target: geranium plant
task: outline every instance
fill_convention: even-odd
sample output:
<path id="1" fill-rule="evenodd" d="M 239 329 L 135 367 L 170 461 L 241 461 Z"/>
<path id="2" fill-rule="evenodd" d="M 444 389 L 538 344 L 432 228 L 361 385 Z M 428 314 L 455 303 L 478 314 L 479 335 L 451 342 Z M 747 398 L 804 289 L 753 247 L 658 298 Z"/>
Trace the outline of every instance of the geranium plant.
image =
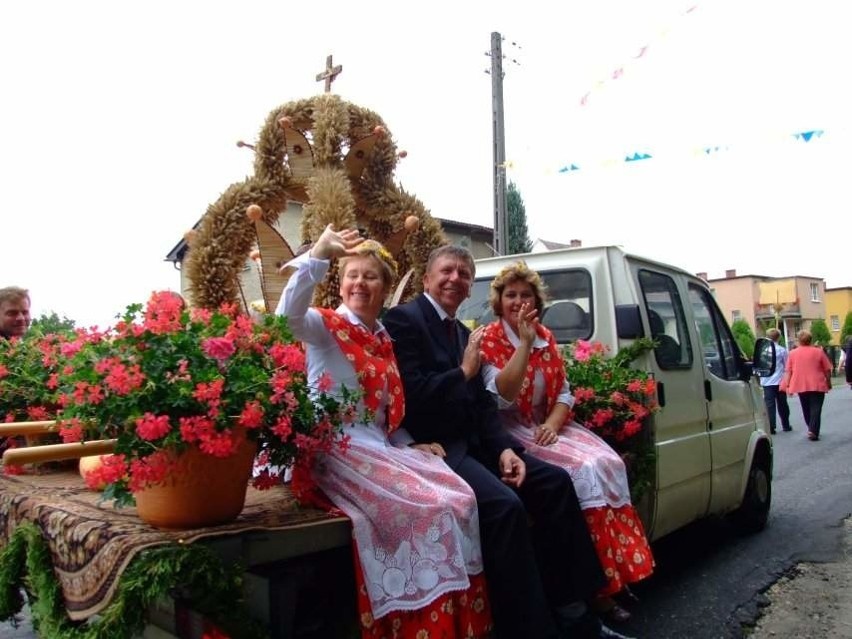
<path id="1" fill-rule="evenodd" d="M 284 317 L 266 316 L 260 324 L 228 305 L 218 310 L 186 309 L 180 296 L 167 292 L 153 294 L 146 307 L 132 304 L 115 327 L 107 332 L 85 331 L 65 351 L 73 351 L 59 377 L 60 433 L 66 442 L 97 438 L 117 438 L 115 453 L 86 478 L 90 485 L 106 485 L 105 496 L 121 505 L 133 503 L 132 493 L 162 481 L 173 468 L 174 454 L 194 445 L 209 456 L 228 457 L 237 451 L 242 433 L 257 441 L 264 470 L 254 478 L 255 487 L 264 488 L 277 482 L 274 470 L 297 463 L 308 464 L 316 451 L 329 450 L 332 445 L 346 446 L 346 437 L 337 437 L 343 419 L 350 420 L 358 398 L 344 390 L 339 397 L 308 386 L 303 350 L 293 339 Z"/>
<path id="2" fill-rule="evenodd" d="M 654 349 L 654 341 L 643 337 L 610 357 L 609 347 L 599 342 L 577 341 L 565 347 L 564 354 L 566 373 L 575 401 L 572 411 L 573 419 L 596 433 L 622 455 L 626 463 L 633 500 L 638 501 L 651 484 L 654 470 L 653 448 L 646 430 L 647 416 L 659 409 L 656 399 L 656 383 L 649 373 L 629 366 L 641 354 Z"/>
<path id="3" fill-rule="evenodd" d="M 62 359 L 61 349 L 74 338 L 73 332 L 61 334 L 53 333 L 45 334 L 35 328 L 22 337 L 9 340 L 0 339 L 0 422 L 39 421 L 54 418 L 56 409 L 56 375 Z"/>
<path id="4" fill-rule="evenodd" d="M 63 364 L 64 358 L 63 351 L 74 338 L 74 332 L 69 326 L 57 327 L 55 333 L 47 323 L 37 322 L 22 338 L 0 339 L 0 423 L 53 420 L 56 415 L 56 374 Z M 23 437 L 0 437 L 0 454 L 7 448 L 13 448 L 25 441 Z M 54 435 L 32 435 L 27 438 L 30 442 L 55 443 L 59 439 Z M 2 470 L 4 474 L 20 474 L 24 472 L 24 467 L 4 463 Z"/>

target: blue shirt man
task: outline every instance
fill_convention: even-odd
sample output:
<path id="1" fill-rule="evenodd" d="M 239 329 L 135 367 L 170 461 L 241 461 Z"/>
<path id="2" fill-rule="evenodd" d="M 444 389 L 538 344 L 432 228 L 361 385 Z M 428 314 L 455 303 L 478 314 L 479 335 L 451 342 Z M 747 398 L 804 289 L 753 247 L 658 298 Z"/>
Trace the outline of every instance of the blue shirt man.
<path id="1" fill-rule="evenodd" d="M 771 433 L 776 434 L 776 409 L 781 418 L 781 422 L 783 431 L 792 431 L 789 420 L 790 413 L 786 393 L 780 390 L 780 384 L 785 372 L 788 355 L 787 349 L 779 344 L 780 332 L 774 328 L 767 331 L 766 336 L 775 343 L 776 357 L 776 368 L 772 376 L 760 378 L 760 382 L 763 388 L 764 397 Z"/>

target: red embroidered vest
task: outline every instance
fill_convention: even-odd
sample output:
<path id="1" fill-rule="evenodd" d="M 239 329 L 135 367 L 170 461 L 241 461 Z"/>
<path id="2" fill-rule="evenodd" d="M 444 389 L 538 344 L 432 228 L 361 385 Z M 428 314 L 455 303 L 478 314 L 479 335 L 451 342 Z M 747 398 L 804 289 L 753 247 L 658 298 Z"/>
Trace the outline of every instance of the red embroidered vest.
<path id="1" fill-rule="evenodd" d="M 388 390 L 387 425 L 388 434 L 393 432 L 400 424 L 404 415 L 404 397 L 401 380 L 391 341 L 387 333 L 372 334 L 362 325 L 354 325 L 333 310 L 325 308 L 318 308 L 325 326 L 334 338 L 347 360 L 351 362 L 358 376 L 363 393 L 363 402 L 368 409 L 374 412 L 378 410 L 386 383 Z"/>
<path id="2" fill-rule="evenodd" d="M 564 384 L 565 376 L 563 361 L 552 333 L 542 325 L 537 324 L 537 335 L 547 341 L 547 346 L 532 349 L 525 373 L 525 377 L 517 401 L 520 412 L 527 420 L 532 419 L 532 403 L 535 372 L 539 369 L 543 374 L 547 404 L 546 414 L 550 413 Z M 502 370 L 515 352 L 515 348 L 506 335 L 502 320 L 499 319 L 485 327 L 481 348 L 483 360 Z"/>

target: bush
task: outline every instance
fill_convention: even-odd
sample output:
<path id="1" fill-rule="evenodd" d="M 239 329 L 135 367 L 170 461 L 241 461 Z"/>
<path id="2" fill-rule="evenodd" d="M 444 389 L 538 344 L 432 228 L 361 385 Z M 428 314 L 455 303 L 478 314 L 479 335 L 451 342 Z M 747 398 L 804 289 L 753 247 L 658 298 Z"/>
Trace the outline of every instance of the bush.
<path id="1" fill-rule="evenodd" d="M 735 340 L 743 353 L 749 358 L 753 356 L 756 339 L 753 331 L 748 323 L 742 319 L 738 319 L 733 322 L 731 327 Z"/>
<path id="2" fill-rule="evenodd" d="M 831 334 L 826 323 L 823 319 L 814 319 L 811 324 L 812 344 L 816 346 L 824 347 L 829 345 L 831 341 Z"/>

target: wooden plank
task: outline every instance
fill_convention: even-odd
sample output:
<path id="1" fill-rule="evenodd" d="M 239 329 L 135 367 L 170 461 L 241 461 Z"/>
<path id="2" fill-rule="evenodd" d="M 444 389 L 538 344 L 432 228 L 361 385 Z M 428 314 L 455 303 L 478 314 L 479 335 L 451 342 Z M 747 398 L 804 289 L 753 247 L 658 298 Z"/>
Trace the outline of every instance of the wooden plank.
<path id="1" fill-rule="evenodd" d="M 294 257 L 294 253 L 285 239 L 277 230 L 262 220 L 257 220 L 255 226 L 258 248 L 260 255 L 262 276 L 261 281 L 261 286 L 266 312 L 274 312 L 276 306 L 289 279 L 290 273 L 282 274 L 279 269 Z"/>
<path id="2" fill-rule="evenodd" d="M 12 437 L 54 433 L 59 431 L 58 423 L 54 420 L 48 421 L 10 422 L 0 425 L 0 437 Z"/>
<path id="3" fill-rule="evenodd" d="M 81 458 L 87 456 L 109 454 L 114 452 L 117 441 L 115 438 L 108 440 L 95 440 L 86 442 L 46 445 L 24 448 L 14 448 L 4 451 L 2 459 L 5 465 L 21 465 Z"/>

